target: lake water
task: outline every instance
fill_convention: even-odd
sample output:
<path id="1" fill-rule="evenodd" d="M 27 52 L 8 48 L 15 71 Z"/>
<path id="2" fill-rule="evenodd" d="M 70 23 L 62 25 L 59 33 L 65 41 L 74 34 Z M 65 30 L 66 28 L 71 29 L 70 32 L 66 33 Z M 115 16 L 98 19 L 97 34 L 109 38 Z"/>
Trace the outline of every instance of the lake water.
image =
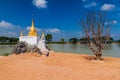
<path id="1" fill-rule="evenodd" d="M 87 48 L 86 45 L 82 44 L 50 44 L 47 46 L 49 46 L 51 50 L 58 52 L 75 53 L 78 54 L 86 54 L 93 55 L 92 51 Z M 110 44 L 112 45 L 108 45 L 103 51 L 103 56 L 109 56 L 116 57 L 120 57 L 120 46 L 117 44 Z M 14 45 L 0 45 L 0 55 L 3 55 L 5 53 L 11 53 L 13 49 Z"/>

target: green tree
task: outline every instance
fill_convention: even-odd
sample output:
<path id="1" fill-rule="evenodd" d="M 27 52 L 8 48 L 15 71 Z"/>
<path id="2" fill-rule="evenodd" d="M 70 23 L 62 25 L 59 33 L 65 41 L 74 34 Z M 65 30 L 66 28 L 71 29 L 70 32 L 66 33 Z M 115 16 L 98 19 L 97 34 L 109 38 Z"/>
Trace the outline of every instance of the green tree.
<path id="1" fill-rule="evenodd" d="M 120 40 L 116 41 L 119 43 L 120 43 Z"/>
<path id="2" fill-rule="evenodd" d="M 114 40 L 111 36 L 110 39 L 110 41 L 113 41 Z"/>
<path id="3" fill-rule="evenodd" d="M 52 34 L 47 34 L 45 37 L 46 40 L 49 44 L 52 40 Z"/>
<path id="4" fill-rule="evenodd" d="M 65 38 L 61 38 L 61 40 L 60 40 L 62 44 L 63 44 L 65 40 L 63 39 Z"/>
<path id="5" fill-rule="evenodd" d="M 80 42 L 86 42 L 87 38 L 80 38 Z"/>
<path id="6" fill-rule="evenodd" d="M 0 38 L 0 42 L 4 43 L 5 42 L 10 39 L 7 37 L 1 36 Z"/>
<path id="7" fill-rule="evenodd" d="M 0 37 L 0 42 L 4 43 L 8 42 L 6 43 L 10 42 L 8 43 L 14 42 L 15 43 L 19 41 L 19 39 L 17 38 L 11 38 L 3 36 Z"/>
<path id="8" fill-rule="evenodd" d="M 78 39 L 76 38 L 73 38 L 69 39 L 69 42 L 72 43 L 77 43 L 78 41 Z"/>
<path id="9" fill-rule="evenodd" d="M 11 43 L 12 42 L 18 42 L 20 40 L 17 38 L 9 38 L 9 42 Z"/>

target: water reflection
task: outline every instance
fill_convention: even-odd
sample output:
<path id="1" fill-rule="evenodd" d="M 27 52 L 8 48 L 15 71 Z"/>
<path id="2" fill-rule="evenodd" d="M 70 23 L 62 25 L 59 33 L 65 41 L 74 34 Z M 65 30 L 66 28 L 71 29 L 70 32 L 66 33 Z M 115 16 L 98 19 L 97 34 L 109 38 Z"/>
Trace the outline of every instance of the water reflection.
<path id="1" fill-rule="evenodd" d="M 120 47 L 120 44 L 117 45 Z"/>
<path id="2" fill-rule="evenodd" d="M 112 44 L 107 44 L 104 49 L 108 50 L 113 48 Z M 83 49 L 84 49 L 87 48 L 85 49 L 89 48 L 87 44 L 80 44 L 80 48 Z"/>
<path id="3" fill-rule="evenodd" d="M 61 44 L 61 48 L 62 46 L 64 49 L 65 44 Z"/>
<path id="4" fill-rule="evenodd" d="M 90 50 L 88 48 L 86 44 L 63 44 L 65 45 L 57 44 L 52 44 L 52 45 L 51 49 L 55 51 L 62 52 L 67 52 L 81 54 L 81 53 L 84 54 L 82 53 L 87 54 L 92 54 L 93 56 L 93 52 Z M 106 46 L 103 51 L 103 56 L 107 56 L 120 57 L 120 45 L 118 48 L 118 44 L 110 44 L 106 45 Z"/>
<path id="5" fill-rule="evenodd" d="M 111 50 L 113 48 L 112 44 L 107 44 L 104 49 L 107 50 Z"/>
<path id="6" fill-rule="evenodd" d="M 82 48 L 87 49 L 88 47 L 88 45 L 86 44 L 79 44 L 81 45 L 80 48 Z"/>
<path id="7" fill-rule="evenodd" d="M 88 49 L 87 45 L 83 44 L 47 44 L 48 48 L 49 48 L 54 51 L 61 52 L 66 52 L 70 53 L 83 54 L 83 53 L 86 54 L 92 54 L 93 55 L 92 51 Z M 111 44 L 107 45 L 103 51 L 103 55 L 106 56 L 120 57 L 120 45 L 116 44 Z M 5 53 L 11 53 L 14 47 L 14 45 L 0 45 L 0 55 L 3 55 Z"/>
<path id="8" fill-rule="evenodd" d="M 69 48 L 71 48 L 75 49 L 79 46 L 76 44 L 69 44 Z"/>
<path id="9" fill-rule="evenodd" d="M 14 47 L 14 45 L 0 45 L 0 55 L 3 55 L 5 53 L 9 53 L 9 55 L 12 51 Z"/>

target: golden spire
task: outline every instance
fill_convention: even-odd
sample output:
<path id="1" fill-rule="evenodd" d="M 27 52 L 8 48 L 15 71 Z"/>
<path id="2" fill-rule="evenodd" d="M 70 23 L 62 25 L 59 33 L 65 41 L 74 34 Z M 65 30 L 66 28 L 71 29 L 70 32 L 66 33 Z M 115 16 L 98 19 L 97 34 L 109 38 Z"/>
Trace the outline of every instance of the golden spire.
<path id="1" fill-rule="evenodd" d="M 37 36 L 37 32 L 34 25 L 34 20 L 32 18 L 32 23 L 28 36 Z"/>
<path id="2" fill-rule="evenodd" d="M 23 35 L 22 30 L 20 33 L 20 37 L 24 36 Z"/>
<path id="3" fill-rule="evenodd" d="M 31 28 L 34 29 L 35 29 L 34 24 L 34 20 L 32 18 L 32 23 Z"/>
<path id="4" fill-rule="evenodd" d="M 44 31 L 42 31 L 42 34 L 41 39 L 44 39 L 45 38 Z"/>

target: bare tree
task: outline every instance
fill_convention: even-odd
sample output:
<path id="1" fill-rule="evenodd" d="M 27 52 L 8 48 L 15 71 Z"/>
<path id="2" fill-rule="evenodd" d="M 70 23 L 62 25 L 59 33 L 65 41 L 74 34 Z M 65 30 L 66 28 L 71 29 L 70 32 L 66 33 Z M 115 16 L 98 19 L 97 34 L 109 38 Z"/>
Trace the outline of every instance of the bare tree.
<path id="1" fill-rule="evenodd" d="M 81 23 L 84 30 L 85 36 L 87 38 L 86 41 L 90 50 L 92 50 L 92 51 L 96 57 L 97 60 L 101 60 L 102 52 L 102 51 L 106 45 L 110 38 L 110 27 L 109 22 L 107 22 L 105 18 L 105 14 L 101 12 L 90 12 L 84 17 L 86 18 L 82 19 Z"/>

